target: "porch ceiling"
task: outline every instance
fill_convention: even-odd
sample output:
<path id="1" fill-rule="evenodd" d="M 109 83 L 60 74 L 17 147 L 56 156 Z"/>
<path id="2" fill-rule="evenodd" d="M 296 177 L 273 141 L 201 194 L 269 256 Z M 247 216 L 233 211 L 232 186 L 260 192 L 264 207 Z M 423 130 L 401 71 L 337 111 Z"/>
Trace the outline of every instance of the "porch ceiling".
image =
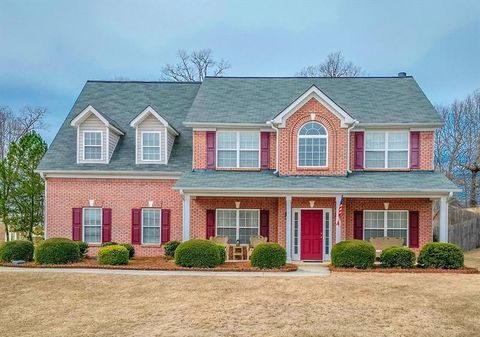
<path id="1" fill-rule="evenodd" d="M 388 194 L 401 196 L 403 194 L 415 194 L 432 197 L 459 191 L 457 187 L 442 174 L 430 171 L 396 172 L 355 172 L 345 176 L 285 176 L 279 177 L 271 171 L 257 171 L 253 172 L 237 171 L 216 171 L 207 170 L 186 172 L 175 184 L 174 189 L 181 190 L 188 193 L 203 192 L 230 192 L 281 194 L 346 194 L 350 195 L 361 194 Z"/>

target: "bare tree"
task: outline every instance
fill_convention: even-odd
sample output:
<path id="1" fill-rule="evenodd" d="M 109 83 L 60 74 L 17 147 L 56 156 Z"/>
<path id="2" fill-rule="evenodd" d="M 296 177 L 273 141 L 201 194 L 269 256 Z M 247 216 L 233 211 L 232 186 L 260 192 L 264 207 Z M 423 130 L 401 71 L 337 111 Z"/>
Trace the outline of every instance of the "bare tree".
<path id="1" fill-rule="evenodd" d="M 324 62 L 317 65 L 313 65 L 305 67 L 297 73 L 297 76 L 314 77 L 357 77 L 361 75 L 362 71 L 361 67 L 355 65 L 351 62 L 346 62 L 343 56 L 341 51 L 337 51 L 328 55 Z"/>
<path id="2" fill-rule="evenodd" d="M 162 73 L 161 80 L 166 80 L 184 82 L 202 81 L 207 76 L 223 76 L 224 72 L 232 67 L 229 62 L 222 59 L 216 62 L 213 58 L 211 49 L 203 49 L 189 53 L 184 50 L 179 50 L 177 55 L 179 59 L 179 62 L 175 64 L 167 64 L 161 69 Z"/>

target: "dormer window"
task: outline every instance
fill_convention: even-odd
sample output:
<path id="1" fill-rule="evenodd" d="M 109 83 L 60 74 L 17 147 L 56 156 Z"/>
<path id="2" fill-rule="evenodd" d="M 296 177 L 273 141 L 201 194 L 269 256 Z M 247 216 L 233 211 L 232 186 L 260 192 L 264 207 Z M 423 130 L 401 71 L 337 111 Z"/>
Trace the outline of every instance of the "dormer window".
<path id="1" fill-rule="evenodd" d="M 161 161 L 161 143 L 160 145 L 161 133 L 159 132 L 148 132 L 144 131 L 142 134 L 142 161 Z"/>
<path id="2" fill-rule="evenodd" d="M 84 131 L 83 138 L 84 136 L 84 160 L 89 160 L 93 161 L 102 160 L 102 131 Z"/>

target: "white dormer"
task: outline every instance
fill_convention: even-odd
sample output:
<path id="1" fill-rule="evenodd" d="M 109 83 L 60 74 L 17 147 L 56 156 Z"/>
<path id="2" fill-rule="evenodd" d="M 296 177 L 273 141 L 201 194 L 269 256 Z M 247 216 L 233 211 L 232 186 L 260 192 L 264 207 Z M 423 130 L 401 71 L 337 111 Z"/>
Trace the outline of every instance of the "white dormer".
<path id="1" fill-rule="evenodd" d="M 89 105 L 71 121 L 71 126 L 77 127 L 77 163 L 99 163 L 108 164 L 118 142 L 120 138 L 124 133 L 113 121 L 99 112 L 93 107 Z"/>
<path id="2" fill-rule="evenodd" d="M 175 138 L 179 133 L 159 114 L 150 106 L 149 106 L 139 114 L 136 118 L 131 121 L 130 126 L 134 128 L 136 133 L 136 164 L 167 164 L 173 145 Z"/>

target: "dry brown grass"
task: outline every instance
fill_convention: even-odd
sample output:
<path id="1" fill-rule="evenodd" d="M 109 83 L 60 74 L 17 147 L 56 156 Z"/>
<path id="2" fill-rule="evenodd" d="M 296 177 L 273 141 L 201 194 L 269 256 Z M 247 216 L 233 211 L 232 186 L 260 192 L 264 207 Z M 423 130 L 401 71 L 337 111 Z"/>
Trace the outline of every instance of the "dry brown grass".
<path id="1" fill-rule="evenodd" d="M 465 253 L 465 266 L 471 267 L 475 268 L 480 269 L 480 248 Z"/>
<path id="2" fill-rule="evenodd" d="M 480 275 L 421 274 L 366 274 L 338 273 L 322 278 L 261 278 L 132 276 L 64 273 L 6 272 L 0 274 L 0 336 L 220 336 L 464 336 L 480 336 Z"/>

